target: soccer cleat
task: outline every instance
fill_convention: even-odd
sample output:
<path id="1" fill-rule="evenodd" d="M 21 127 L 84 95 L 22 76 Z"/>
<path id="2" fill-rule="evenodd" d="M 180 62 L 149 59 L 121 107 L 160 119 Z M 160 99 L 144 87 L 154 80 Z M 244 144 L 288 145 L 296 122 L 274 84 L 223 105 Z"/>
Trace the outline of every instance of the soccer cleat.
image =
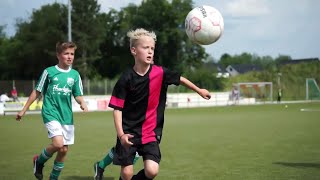
<path id="1" fill-rule="evenodd" d="M 99 166 L 99 162 L 96 162 L 94 165 L 94 169 L 95 175 L 94 176 L 94 180 L 102 180 L 103 178 L 104 169 L 100 168 Z"/>
<path id="2" fill-rule="evenodd" d="M 33 168 L 34 172 L 33 170 L 35 176 L 38 180 L 42 180 L 43 178 L 43 173 L 42 173 L 44 165 L 37 162 L 38 156 L 39 155 L 35 155 L 33 158 Z"/>

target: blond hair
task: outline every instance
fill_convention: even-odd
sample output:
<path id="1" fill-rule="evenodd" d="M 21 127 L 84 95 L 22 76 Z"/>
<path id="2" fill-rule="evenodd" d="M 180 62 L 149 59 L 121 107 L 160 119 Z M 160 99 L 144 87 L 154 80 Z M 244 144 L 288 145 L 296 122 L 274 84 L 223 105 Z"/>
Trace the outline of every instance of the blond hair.
<path id="1" fill-rule="evenodd" d="M 130 48 L 135 46 L 137 40 L 138 40 L 143 36 L 147 36 L 153 38 L 156 43 L 156 39 L 157 40 L 155 32 L 151 31 L 148 31 L 142 28 L 137 28 L 139 29 L 132 30 L 127 33 L 127 35 L 129 38 L 130 44 Z"/>
<path id="2" fill-rule="evenodd" d="M 71 42 L 59 42 L 57 43 L 56 44 L 56 53 L 60 54 L 65 50 L 69 48 L 72 48 L 77 49 L 77 47 L 75 43 Z"/>

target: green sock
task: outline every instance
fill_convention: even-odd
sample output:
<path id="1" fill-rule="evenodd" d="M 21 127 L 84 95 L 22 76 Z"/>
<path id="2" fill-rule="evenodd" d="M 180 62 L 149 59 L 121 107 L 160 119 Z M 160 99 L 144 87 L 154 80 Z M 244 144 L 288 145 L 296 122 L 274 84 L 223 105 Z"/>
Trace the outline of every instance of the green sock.
<path id="1" fill-rule="evenodd" d="M 38 157 L 37 162 L 41 164 L 43 164 L 49 159 L 53 156 L 49 154 L 46 150 L 46 148 L 44 148 L 40 155 Z"/>
<path id="2" fill-rule="evenodd" d="M 52 171 L 50 175 L 50 180 L 57 180 L 61 172 L 61 171 L 64 167 L 64 162 L 60 162 L 54 161 L 54 165 Z"/>
<path id="3" fill-rule="evenodd" d="M 113 160 L 114 154 L 113 155 L 114 151 L 114 148 L 111 148 L 109 152 L 105 157 L 104 159 L 99 162 L 99 167 L 103 169 L 104 169 L 109 165 L 110 165 Z"/>
<path id="4" fill-rule="evenodd" d="M 138 153 L 136 151 L 136 153 L 133 163 L 134 164 L 137 162 L 140 157 Z"/>

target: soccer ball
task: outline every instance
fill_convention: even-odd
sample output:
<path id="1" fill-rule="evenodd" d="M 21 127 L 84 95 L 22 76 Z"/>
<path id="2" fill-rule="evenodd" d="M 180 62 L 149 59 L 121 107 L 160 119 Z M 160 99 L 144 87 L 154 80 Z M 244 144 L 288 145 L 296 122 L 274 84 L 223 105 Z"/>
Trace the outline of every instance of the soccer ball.
<path id="1" fill-rule="evenodd" d="M 216 8 L 209 6 L 204 5 L 204 6 L 193 8 L 188 14 L 185 19 L 185 25 L 186 33 L 189 39 L 195 43 L 202 45 L 207 45 L 211 44 L 215 42 L 221 37 L 224 30 L 224 23 L 223 18 L 221 14 Z"/>

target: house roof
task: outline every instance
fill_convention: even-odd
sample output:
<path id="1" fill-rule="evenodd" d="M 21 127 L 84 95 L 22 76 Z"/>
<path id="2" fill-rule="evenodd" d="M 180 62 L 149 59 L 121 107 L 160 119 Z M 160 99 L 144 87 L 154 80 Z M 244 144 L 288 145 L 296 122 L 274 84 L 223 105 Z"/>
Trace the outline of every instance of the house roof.
<path id="1" fill-rule="evenodd" d="M 209 69 L 213 69 L 217 71 L 218 72 L 222 73 L 226 73 L 227 71 L 226 70 L 221 64 L 212 62 L 213 63 L 205 63 L 204 66 Z"/>
<path id="2" fill-rule="evenodd" d="M 287 60 L 283 61 L 280 63 L 281 65 L 290 64 L 307 63 L 316 62 L 320 62 L 319 58 L 306 58 L 304 59 L 299 59 Z"/>
<path id="3" fill-rule="evenodd" d="M 220 64 L 216 64 L 216 65 L 218 72 L 225 73 L 227 72 L 225 68 Z"/>
<path id="4" fill-rule="evenodd" d="M 247 64 L 239 64 L 235 65 L 228 65 L 230 66 L 237 71 L 237 72 L 241 74 L 252 71 L 261 71 L 262 69 L 261 67 L 257 65 Z"/>

